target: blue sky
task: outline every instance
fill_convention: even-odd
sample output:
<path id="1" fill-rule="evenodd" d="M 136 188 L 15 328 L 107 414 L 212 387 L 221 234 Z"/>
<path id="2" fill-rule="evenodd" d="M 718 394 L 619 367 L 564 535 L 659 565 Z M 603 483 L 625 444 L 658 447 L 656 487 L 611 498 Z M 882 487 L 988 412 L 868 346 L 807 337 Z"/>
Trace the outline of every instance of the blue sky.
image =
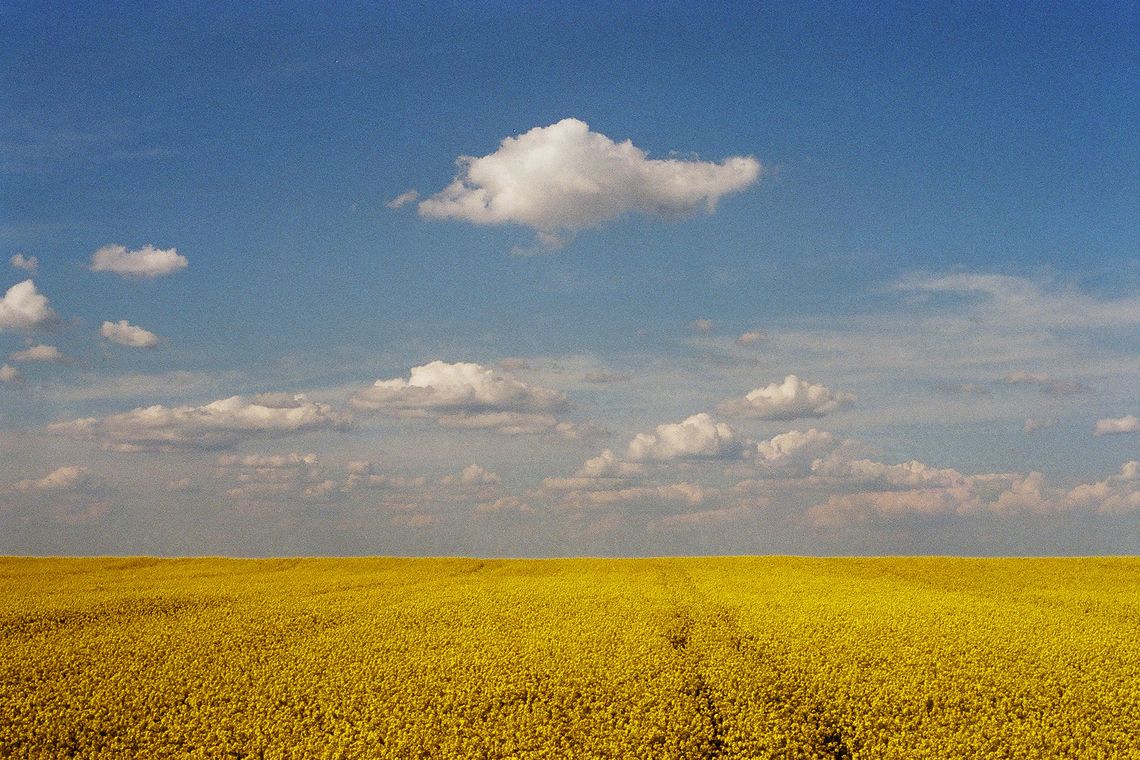
<path id="1" fill-rule="evenodd" d="M 932 8 L 882 4 L 715 4 L 363 4 L 241 6 L 0 3 L 0 265 L 0 553 L 230 554 L 1133 553 L 1140 538 L 1140 256 L 1137 9 L 1128 3 Z"/>

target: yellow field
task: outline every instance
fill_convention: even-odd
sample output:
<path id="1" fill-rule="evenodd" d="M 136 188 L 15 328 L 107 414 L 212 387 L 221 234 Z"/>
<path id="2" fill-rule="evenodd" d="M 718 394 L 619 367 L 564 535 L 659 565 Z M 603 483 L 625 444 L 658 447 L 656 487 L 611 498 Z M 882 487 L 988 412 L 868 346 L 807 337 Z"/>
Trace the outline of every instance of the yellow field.
<path id="1" fill-rule="evenodd" d="M 304 560 L 0 559 L 0 755 L 19 757 L 417 757 L 676 758 L 1056 758 L 1140 757 L 1140 559 L 1021 560 L 728 558 L 724 559 L 577 560 L 323 559 Z"/>

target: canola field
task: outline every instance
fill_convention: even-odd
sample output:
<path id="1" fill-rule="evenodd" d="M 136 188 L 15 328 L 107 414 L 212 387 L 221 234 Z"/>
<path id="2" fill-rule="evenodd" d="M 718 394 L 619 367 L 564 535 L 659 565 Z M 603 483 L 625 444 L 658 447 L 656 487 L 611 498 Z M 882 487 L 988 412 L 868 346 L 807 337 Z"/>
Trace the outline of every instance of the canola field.
<path id="1" fill-rule="evenodd" d="M 0 558 L 0 757 L 424 758 L 1140 758 L 1140 559 L 750 558 L 595 560 L 353 559 L 255 560 L 47 559 Z"/>

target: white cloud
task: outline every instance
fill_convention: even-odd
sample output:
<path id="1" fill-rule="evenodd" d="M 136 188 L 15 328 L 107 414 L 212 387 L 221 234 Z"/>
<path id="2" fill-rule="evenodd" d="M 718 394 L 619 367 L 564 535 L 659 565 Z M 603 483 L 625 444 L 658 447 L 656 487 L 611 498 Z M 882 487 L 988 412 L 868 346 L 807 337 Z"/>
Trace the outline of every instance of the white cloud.
<path id="1" fill-rule="evenodd" d="M 417 529 L 426 528 L 438 522 L 438 518 L 433 515 L 425 513 L 407 513 L 394 515 L 389 520 L 390 524 L 396 527 L 410 528 Z"/>
<path id="2" fill-rule="evenodd" d="M 30 330 L 48 327 L 56 321 L 57 317 L 50 307 L 47 298 L 38 292 L 33 281 L 29 279 L 16 284 L 9 288 L 0 302 L 0 329 Z"/>
<path id="3" fill-rule="evenodd" d="M 867 460 L 850 461 L 846 473 L 830 468 L 834 486 L 845 479 L 847 488 L 859 489 L 853 492 L 834 493 L 807 511 L 809 519 L 821 527 L 873 521 L 888 522 L 902 518 L 964 518 L 983 513 L 1006 516 L 1059 514 L 1078 512 L 1108 514 L 1122 514 L 1140 511 L 1140 462 L 1133 460 L 1123 464 L 1119 472 L 1102 481 L 1079 485 L 1067 491 L 1049 485 L 1041 472 L 1015 473 L 996 473 L 966 476 L 952 469 L 938 469 L 914 460 L 901 465 L 887 465 Z M 807 485 L 819 483 L 814 477 Z"/>
<path id="4" fill-rule="evenodd" d="M 707 493 L 706 489 L 698 484 L 687 482 L 665 485 L 644 485 L 605 490 L 580 490 L 568 491 L 562 495 L 562 503 L 567 506 L 578 508 L 598 507 L 649 501 L 662 502 L 679 502 L 689 505 L 701 504 L 705 500 Z"/>
<path id="5" fill-rule="evenodd" d="M 873 486 L 882 489 L 948 488 L 967 485 L 967 478 L 955 470 L 948 468 L 936 468 L 914 459 L 901 464 L 891 465 L 867 459 L 853 459 L 837 456 L 815 462 L 812 467 L 813 473 L 818 477 L 840 480 L 848 484 L 857 484 L 863 487 Z"/>
<path id="6" fill-rule="evenodd" d="M 354 408 L 406 417 L 428 417 L 447 427 L 493 430 L 505 434 L 531 434 L 552 432 L 571 438 L 589 435 L 591 430 L 558 419 L 553 413 L 566 410 L 571 406 L 561 391 L 524 384 L 509 375 L 474 363 L 449 363 L 434 361 L 411 369 L 409 379 L 377 380 L 374 385 L 355 394 L 350 401 Z"/>
<path id="7" fill-rule="evenodd" d="M 531 506 L 516 496 L 507 496 L 491 501 L 477 503 L 475 507 L 475 512 L 481 514 L 501 514 L 513 512 L 525 514 L 530 514 L 536 512 Z"/>
<path id="8" fill-rule="evenodd" d="M 743 347 L 752 346 L 767 339 L 767 335 L 760 331 L 747 331 L 738 336 L 735 341 L 736 345 Z"/>
<path id="9" fill-rule="evenodd" d="M 441 479 L 441 484 L 446 485 L 482 485 L 497 484 L 501 482 L 500 476 L 493 472 L 489 471 L 477 464 L 471 464 L 465 468 L 459 475 L 449 475 Z"/>
<path id="10" fill-rule="evenodd" d="M 49 432 L 70 437 L 95 440 L 112 449 L 124 451 L 166 451 L 180 449 L 225 449 L 249 439 L 276 438 L 316 430 L 342 428 L 350 423 L 350 418 L 326 404 L 313 402 L 300 395 L 265 394 L 251 398 L 235 396 L 200 406 L 171 407 L 156 405 L 100 418 L 91 417 L 49 424 Z"/>
<path id="11" fill-rule="evenodd" d="M 1036 387 L 1043 393 L 1060 396 L 1073 395 L 1088 392 L 1090 388 L 1079 381 L 1059 381 L 1044 373 L 1013 372 L 1004 378 L 1004 382 L 1009 385 L 1027 385 Z"/>
<path id="12" fill-rule="evenodd" d="M 385 204 L 389 208 L 394 209 L 398 209 L 408 204 L 416 201 L 419 197 L 418 191 L 411 189 L 400 194 L 393 198 Z"/>
<path id="13" fill-rule="evenodd" d="M 582 378 L 584 382 L 595 384 L 608 384 L 626 382 L 631 379 L 629 375 L 611 372 L 603 370 L 597 370 L 586 373 Z"/>
<path id="14" fill-rule="evenodd" d="M 187 267 L 188 263 L 187 258 L 179 254 L 175 248 L 165 249 L 158 249 L 149 244 L 137 250 L 128 250 L 125 246 L 114 244 L 100 247 L 92 256 L 90 267 L 91 271 L 102 272 L 110 272 L 128 277 L 155 278 L 173 273 Z"/>
<path id="15" fill-rule="evenodd" d="M 1032 417 L 1025 420 L 1023 426 L 1023 431 L 1027 434 L 1033 434 L 1041 430 L 1049 428 L 1056 425 L 1056 419 L 1052 418 L 1046 418 Z"/>
<path id="16" fill-rule="evenodd" d="M 756 445 L 756 463 L 762 465 L 767 469 L 783 472 L 807 472 L 812 468 L 813 462 L 839 446 L 842 442 L 832 433 L 812 428 L 805 432 L 794 430 L 779 434 Z"/>
<path id="17" fill-rule="evenodd" d="M 234 485 L 226 490 L 226 494 L 243 504 L 260 506 L 277 505 L 283 500 L 317 501 L 322 502 L 336 498 L 343 493 L 339 483 L 327 476 L 325 469 L 315 454 L 289 453 L 270 455 L 221 456 L 218 460 L 218 477 L 233 481 Z"/>
<path id="18" fill-rule="evenodd" d="M 19 381 L 22 377 L 21 373 L 15 368 L 7 364 L 0 365 L 0 382 L 10 383 Z"/>
<path id="19" fill-rule="evenodd" d="M 847 494 L 832 494 L 822 503 L 808 510 L 808 518 L 818 526 L 840 525 L 864 522 L 875 519 L 884 520 L 903 517 L 952 515 L 964 511 L 973 506 L 974 496 L 969 488 L 953 489 L 938 488 L 934 489 L 899 491 L 877 491 Z"/>
<path id="20" fill-rule="evenodd" d="M 39 344 L 11 354 L 9 358 L 14 361 L 23 362 L 53 362 L 57 363 L 66 361 L 65 355 L 55 346 L 43 344 Z"/>
<path id="21" fill-rule="evenodd" d="M 850 404 L 855 398 L 852 394 L 841 391 L 834 391 L 822 385 L 807 383 L 793 374 L 789 374 L 782 383 L 775 383 L 750 391 L 745 397 L 724 402 L 718 407 L 722 413 L 733 414 L 744 417 L 773 420 L 788 420 L 806 417 L 820 417 Z"/>
<path id="22" fill-rule="evenodd" d="M 943 386 L 942 389 L 948 393 L 972 396 L 988 396 L 992 394 L 988 387 L 977 383 L 960 383 L 956 384 Z"/>
<path id="23" fill-rule="evenodd" d="M 601 454 L 588 460 L 570 477 L 548 477 L 543 480 L 543 487 L 552 490 L 575 490 L 618 487 L 630 479 L 639 477 L 645 472 L 645 465 L 620 459 L 609 449 L 605 449 Z"/>
<path id="24" fill-rule="evenodd" d="M 153 348 L 158 345 L 159 339 L 157 335 L 143 328 L 129 324 L 125 319 L 115 323 L 106 320 L 101 324 L 100 334 L 103 338 L 120 345 L 138 348 Z"/>
<path id="25" fill-rule="evenodd" d="M 1067 494 L 1067 503 L 1077 507 L 1092 508 L 1099 512 L 1109 514 L 1117 514 L 1140 511 L 1140 461 L 1134 460 L 1124 463 L 1121 467 L 1119 473 L 1099 482 L 1077 486 Z"/>
<path id="26" fill-rule="evenodd" d="M 687 530 L 702 526 L 708 526 L 712 525 L 721 526 L 737 522 L 747 518 L 755 514 L 757 505 L 753 503 L 721 508 L 697 511 L 667 516 L 650 524 L 650 530 Z"/>
<path id="27" fill-rule="evenodd" d="M 519 136 L 505 138 L 496 152 L 482 157 L 463 156 L 458 159 L 459 173 L 449 187 L 419 203 L 420 214 L 426 218 L 459 219 L 478 224 L 517 224 L 533 228 L 547 246 L 561 243 L 560 233 L 590 228 L 633 211 L 677 217 L 704 208 L 711 213 L 722 196 L 743 190 L 757 181 L 762 167 L 754 157 L 734 156 L 719 163 L 676 159 L 651 159 L 628 140 L 618 144 L 604 135 L 590 131 L 588 125 L 576 119 L 566 119 L 550 126 L 534 128 Z"/>
<path id="28" fill-rule="evenodd" d="M 1117 434 L 1140 432 L 1140 419 L 1133 415 L 1127 415 L 1119 418 L 1111 418 L 1101 419 L 1096 422 L 1094 430 L 1094 435 L 1099 436 Z"/>
<path id="29" fill-rule="evenodd" d="M 916 276 L 905 278 L 894 284 L 896 290 L 924 293 L 948 293 L 971 298 L 977 302 L 976 307 L 990 318 L 1007 325 L 1043 327 L 1108 327 L 1140 324 L 1140 297 L 1132 296 L 1115 299 L 1097 299 L 1070 287 L 1058 287 L 1008 275 L 960 273 L 935 276 Z"/>
<path id="30" fill-rule="evenodd" d="M 704 318 L 694 320 L 691 324 L 691 327 L 695 332 L 708 335 L 715 329 L 715 324 L 712 320 Z"/>
<path id="31" fill-rule="evenodd" d="M 15 268 L 30 272 L 35 272 L 38 268 L 39 262 L 38 258 L 34 256 L 28 257 L 21 253 L 17 253 L 10 258 L 10 265 Z"/>
<path id="32" fill-rule="evenodd" d="M 345 486 L 346 490 L 352 490 L 359 487 L 377 490 L 392 491 L 404 491 L 422 489 L 428 484 L 425 476 L 407 477 L 378 473 L 374 464 L 365 460 L 355 460 L 347 463 L 346 468 L 348 475 Z"/>
<path id="33" fill-rule="evenodd" d="M 79 493 L 89 491 L 97 487 L 99 480 L 90 473 L 89 468 L 78 466 L 64 466 L 58 468 L 42 478 L 21 480 L 15 483 L 15 489 L 23 493 Z"/>
<path id="34" fill-rule="evenodd" d="M 658 425 L 654 434 L 639 433 L 629 444 L 626 458 L 632 462 L 665 461 L 696 459 L 739 459 L 747 457 L 749 453 L 747 443 L 729 424 L 716 422 L 707 412 L 692 416 L 679 423 Z"/>

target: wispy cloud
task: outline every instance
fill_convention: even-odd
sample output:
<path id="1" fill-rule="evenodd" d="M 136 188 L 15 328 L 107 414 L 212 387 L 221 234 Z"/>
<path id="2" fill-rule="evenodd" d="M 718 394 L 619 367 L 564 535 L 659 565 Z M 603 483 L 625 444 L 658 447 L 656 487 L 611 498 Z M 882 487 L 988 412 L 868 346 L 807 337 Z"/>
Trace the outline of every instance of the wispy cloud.
<path id="1" fill-rule="evenodd" d="M 283 437 L 316 430 L 342 428 L 350 424 L 352 418 L 328 405 L 286 394 L 263 394 L 249 398 L 235 396 L 200 406 L 171 407 L 156 405 L 104 417 L 90 417 L 54 423 L 48 426 L 48 432 L 63 436 L 96 441 L 108 448 L 120 451 L 169 451 L 183 449 L 227 449 L 245 440 Z"/>
<path id="2" fill-rule="evenodd" d="M 21 253 L 17 253 L 10 258 L 10 265 L 15 268 L 30 272 L 34 272 L 38 269 L 39 261 L 37 257 L 33 256 L 29 257 Z"/>

